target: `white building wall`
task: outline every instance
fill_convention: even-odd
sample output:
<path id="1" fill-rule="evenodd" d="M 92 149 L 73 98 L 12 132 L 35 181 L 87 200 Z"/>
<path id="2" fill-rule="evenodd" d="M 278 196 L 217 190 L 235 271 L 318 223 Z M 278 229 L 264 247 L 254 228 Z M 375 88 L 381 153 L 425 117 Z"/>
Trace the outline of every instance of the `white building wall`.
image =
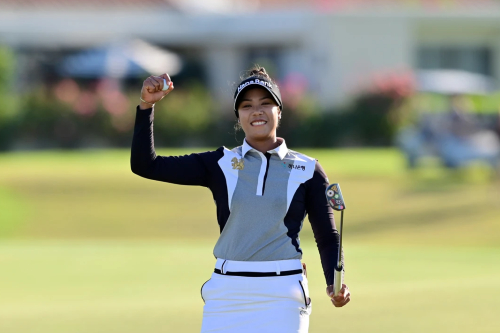
<path id="1" fill-rule="evenodd" d="M 332 17 L 325 17 L 321 27 L 321 36 L 316 39 L 318 54 L 323 50 L 324 54 L 320 58 L 316 72 L 319 76 L 319 88 L 322 104 L 325 106 L 337 104 L 348 101 L 350 96 L 355 92 L 357 86 L 367 80 L 372 74 L 377 72 L 411 68 L 413 43 L 412 38 L 412 27 L 408 20 L 400 18 L 374 17 L 348 16 L 336 16 Z"/>
<path id="2" fill-rule="evenodd" d="M 500 80 L 500 11 L 462 12 L 451 13 L 365 12 L 335 13 L 324 14 L 313 11 L 288 11 L 219 15 L 199 14 L 195 16 L 167 11 L 122 11 L 78 12 L 50 10 L 33 12 L 27 11 L 10 12 L 0 9 L 0 43 L 6 43 L 16 47 L 38 47 L 42 48 L 87 47 L 125 38 L 140 38 L 167 46 L 184 47 L 204 50 L 200 55 L 205 63 L 209 87 L 217 99 L 226 100 L 232 93 L 232 84 L 247 66 L 245 50 L 251 47 L 276 47 L 280 49 L 279 66 L 281 73 L 300 73 L 309 79 L 309 89 L 324 107 L 330 107 L 348 102 L 355 92 L 357 85 L 369 79 L 372 73 L 416 67 L 416 50 L 423 45 L 487 45 L 494 50 L 493 68 L 496 78 Z"/>
<path id="3" fill-rule="evenodd" d="M 487 16 L 483 18 L 464 16 L 453 16 L 446 19 L 431 17 L 420 17 L 415 20 L 418 24 L 415 33 L 416 46 L 424 47 L 456 47 L 474 49 L 482 47 L 486 47 L 492 50 L 492 74 L 495 79 L 500 80 L 500 17 L 496 18 L 492 18 Z M 474 62 L 479 59 L 470 59 L 470 62 Z"/>
<path id="4" fill-rule="evenodd" d="M 242 49 L 234 46 L 226 45 L 219 45 L 215 44 L 205 48 L 204 56 L 205 62 L 204 62 L 208 79 L 208 87 L 215 98 L 222 104 L 226 104 L 232 100 L 232 96 L 237 79 L 239 78 L 240 72 L 244 68 Z"/>

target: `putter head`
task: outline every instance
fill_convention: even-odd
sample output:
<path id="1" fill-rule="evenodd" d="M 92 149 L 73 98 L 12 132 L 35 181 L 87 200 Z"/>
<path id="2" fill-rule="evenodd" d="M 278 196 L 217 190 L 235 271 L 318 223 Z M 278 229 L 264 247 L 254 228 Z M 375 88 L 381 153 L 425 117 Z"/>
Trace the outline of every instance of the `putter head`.
<path id="1" fill-rule="evenodd" d="M 333 209 L 337 211 L 342 211 L 346 208 L 345 204 L 340 187 L 338 183 L 335 183 L 328 186 L 326 192 L 327 201 L 332 208 Z"/>

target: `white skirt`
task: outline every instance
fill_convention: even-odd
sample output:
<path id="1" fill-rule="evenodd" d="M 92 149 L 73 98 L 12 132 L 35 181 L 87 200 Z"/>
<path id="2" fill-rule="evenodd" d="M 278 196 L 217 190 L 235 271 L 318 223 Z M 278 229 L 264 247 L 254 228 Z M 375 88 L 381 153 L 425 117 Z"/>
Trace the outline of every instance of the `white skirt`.
<path id="1" fill-rule="evenodd" d="M 205 301 L 201 333 L 211 332 L 244 333 L 248 332 L 291 333 L 307 333 L 309 325 L 309 316 L 311 312 L 311 302 L 309 296 L 307 277 L 302 273 L 284 276 L 254 277 L 236 276 L 213 273 L 211 277 L 201 288 L 202 297 Z M 299 269 L 303 269 L 300 260 L 288 260 L 261 262 L 241 262 L 218 259 L 216 267 L 224 272 L 278 272 Z"/>

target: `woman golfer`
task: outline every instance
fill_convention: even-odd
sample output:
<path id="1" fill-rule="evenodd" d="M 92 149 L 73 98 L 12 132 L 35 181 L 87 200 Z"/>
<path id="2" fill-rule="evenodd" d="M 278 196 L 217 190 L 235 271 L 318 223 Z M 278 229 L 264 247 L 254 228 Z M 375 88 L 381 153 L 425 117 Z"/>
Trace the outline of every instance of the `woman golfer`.
<path id="1" fill-rule="evenodd" d="M 329 182 L 318 161 L 288 148 L 283 138 L 277 137 L 276 131 L 283 113 L 283 105 L 279 89 L 263 68 L 256 67 L 238 85 L 234 94 L 234 112 L 245 134 L 243 145 L 232 149 L 221 147 L 214 151 L 181 156 L 157 156 L 154 149 L 153 134 L 154 105 L 175 88 L 167 74 L 151 76 L 144 81 L 141 93 L 141 103 L 137 110 L 131 156 L 132 171 L 145 178 L 177 184 L 205 186 L 211 190 L 216 206 L 220 235 L 213 252 L 217 260 L 211 278 L 202 286 L 201 293 L 205 302 L 201 332 L 274 332 L 287 333 L 308 331 L 311 302 L 305 268 L 301 263 L 302 253 L 299 241 L 299 234 L 304 218 L 308 213 L 319 251 L 327 285 L 327 293 L 335 307 L 342 307 L 350 301 L 350 292 L 344 284 L 339 295 L 333 296 L 332 286 L 339 245 L 339 236 L 335 226 L 333 212 L 324 195 Z"/>

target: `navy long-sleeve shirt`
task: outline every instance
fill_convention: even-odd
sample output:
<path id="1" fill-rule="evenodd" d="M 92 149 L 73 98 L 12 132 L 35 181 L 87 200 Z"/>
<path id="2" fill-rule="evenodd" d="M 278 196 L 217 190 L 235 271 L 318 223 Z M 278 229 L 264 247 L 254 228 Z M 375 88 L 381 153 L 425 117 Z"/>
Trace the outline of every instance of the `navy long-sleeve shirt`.
<path id="1" fill-rule="evenodd" d="M 293 259 L 301 259 L 302 253 L 300 246 L 299 234 L 304 219 L 307 213 L 319 251 L 327 285 L 333 284 L 334 270 L 338 258 L 339 238 L 335 225 L 333 211 L 326 200 L 325 191 L 329 182 L 327 176 L 317 160 L 287 148 L 286 143 L 282 140 L 280 146 L 265 153 L 253 149 L 245 140 L 243 145 L 230 150 L 224 147 L 211 151 L 181 156 L 157 156 L 154 148 L 153 125 L 154 114 L 153 109 L 143 110 L 137 109 L 131 153 L 131 167 L 133 172 L 145 178 L 177 184 L 205 186 L 211 190 L 217 209 L 217 219 L 221 233 L 214 249 L 214 254 L 217 258 L 242 261 L 267 261 Z"/>

